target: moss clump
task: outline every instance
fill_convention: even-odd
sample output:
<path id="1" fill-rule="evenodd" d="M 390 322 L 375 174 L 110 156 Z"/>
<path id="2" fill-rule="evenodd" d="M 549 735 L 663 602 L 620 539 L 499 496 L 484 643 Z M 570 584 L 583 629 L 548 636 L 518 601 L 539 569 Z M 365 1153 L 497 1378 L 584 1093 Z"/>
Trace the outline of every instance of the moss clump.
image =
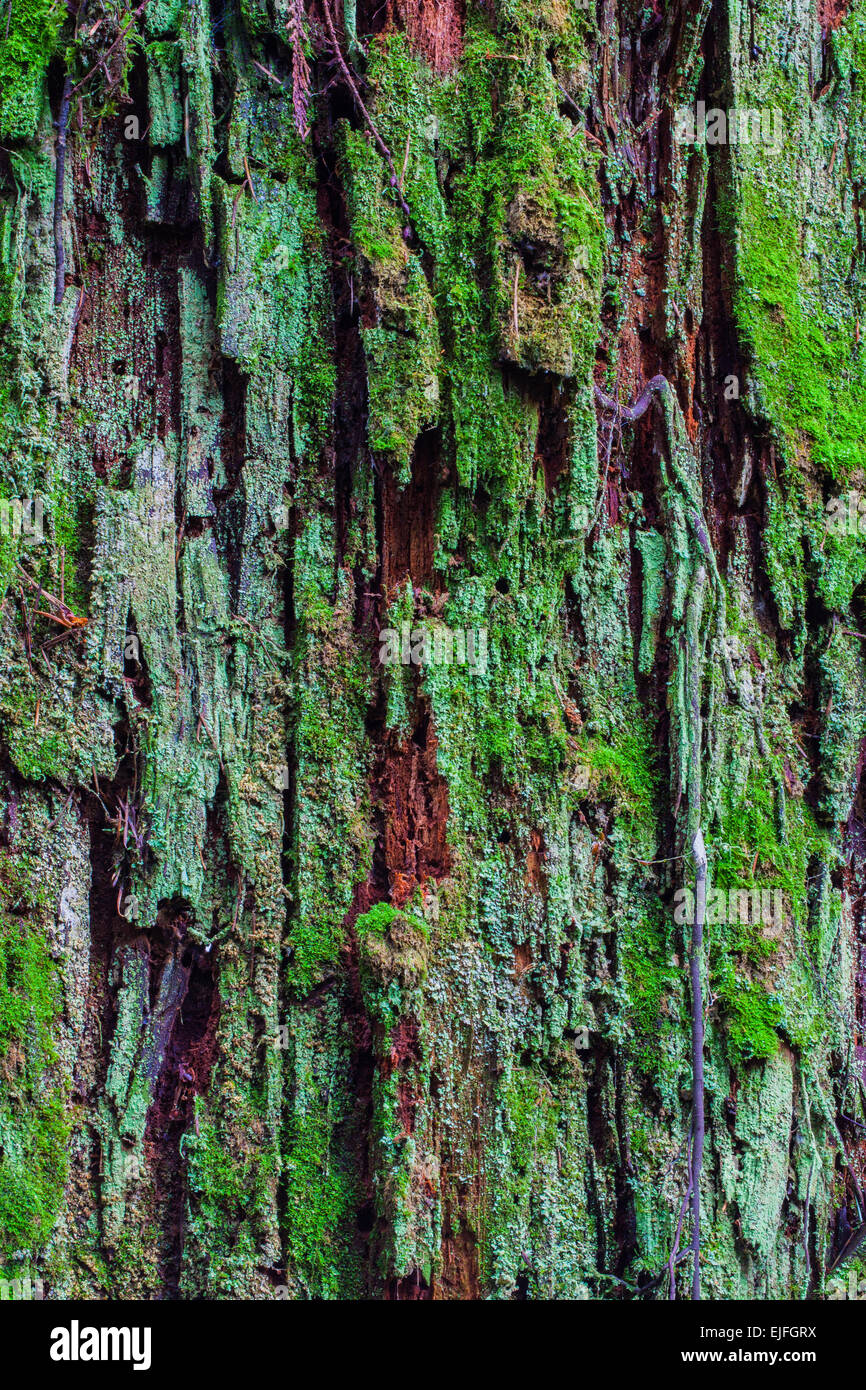
<path id="1" fill-rule="evenodd" d="M 626 728 L 613 731 L 610 740 L 584 735 L 578 740 L 579 757 L 601 795 L 612 795 L 618 806 L 634 819 L 650 825 L 654 817 L 658 790 L 658 778 L 651 735 L 646 722 L 635 709 L 633 722 Z"/>
<path id="2" fill-rule="evenodd" d="M 429 929 L 422 918 L 398 912 L 384 904 L 377 904 L 369 913 L 358 919 L 361 982 L 366 1004 L 372 1016 L 389 1025 L 408 1008 L 408 996 L 421 985 L 427 973 L 430 952 Z"/>
<path id="3" fill-rule="evenodd" d="M 784 960 L 777 960 L 780 935 L 804 939 L 809 915 L 808 888 L 811 864 L 828 859 L 829 837 L 817 827 L 812 812 L 800 799 L 783 797 L 781 776 L 776 784 L 765 774 L 750 777 L 741 799 L 730 805 L 714 843 L 713 883 L 731 900 L 731 892 L 774 897 L 771 922 L 731 920 L 730 909 L 724 926 L 709 926 L 711 983 L 724 1017 L 725 1043 L 731 1065 L 740 1070 L 746 1062 L 768 1059 L 776 1053 L 781 1033 L 804 1045 L 817 1025 L 816 982 L 801 970 L 789 971 Z M 785 919 L 776 921 L 775 906 L 781 902 Z"/>
<path id="4" fill-rule="evenodd" d="M 393 922 L 400 917 L 400 913 L 388 903 L 381 902 L 374 905 L 369 911 L 358 918 L 356 924 L 356 930 L 360 938 L 370 935 L 383 937 Z"/>
<path id="5" fill-rule="evenodd" d="M 515 34 L 508 23 L 496 34 L 475 10 L 468 15 L 460 74 L 438 80 L 411 51 L 404 35 L 391 34 L 370 44 L 368 72 L 377 124 L 398 165 L 405 152 L 404 193 L 422 249 L 442 345 L 441 378 L 450 405 L 460 480 L 471 485 L 478 478 L 512 479 L 519 464 L 520 403 L 504 391 L 499 362 L 511 359 L 528 370 L 588 380 L 594 350 L 603 239 L 594 164 L 580 130 L 559 115 L 557 86 L 547 56 L 551 33 L 542 25 L 521 21 Z M 349 135 L 346 149 L 352 151 L 352 233 L 377 275 L 407 259 L 401 219 L 387 183 L 387 168 L 362 137 Z M 400 381 L 408 398 L 407 424 L 433 412 L 432 385 L 438 347 L 425 318 L 424 301 L 406 301 L 414 335 L 423 348 L 420 360 L 386 364 L 394 382 L 384 381 L 385 360 L 372 359 L 371 401 L 396 399 Z M 445 151 L 450 161 L 449 189 L 443 197 L 441 168 Z"/>
<path id="6" fill-rule="evenodd" d="M 328 1000 L 320 1020 L 311 1014 L 296 1014 L 287 1059 L 287 1074 L 291 1077 L 293 1101 L 283 1140 L 285 1197 L 284 1216 L 290 1276 L 307 1296 L 323 1298 L 358 1297 L 362 1289 L 361 1264 L 355 1242 L 357 1211 L 362 1200 L 357 1161 L 351 1150 L 352 1105 L 349 1045 L 341 1028 L 340 999 Z"/>
<path id="7" fill-rule="evenodd" d="M 717 969 L 714 978 L 717 995 L 724 1016 L 726 1048 L 731 1065 L 740 1071 L 746 1063 L 767 1060 L 775 1055 L 779 1046 L 778 1030 L 784 1021 L 784 1011 L 780 1000 L 767 992 L 761 984 L 745 980 L 736 971 L 730 959 L 726 958 Z"/>
<path id="8" fill-rule="evenodd" d="M 755 359 L 755 369 L 767 407 L 786 438 L 792 459 L 807 445 L 814 461 L 835 478 L 843 478 L 866 462 L 866 341 L 857 342 L 855 322 L 828 309 L 818 276 L 818 266 L 803 254 L 798 221 L 793 212 L 775 201 L 769 191 L 753 178 L 744 184 L 738 214 L 741 224 L 735 311 Z"/>
<path id="9" fill-rule="evenodd" d="M 45 98 L 44 78 L 47 67 L 55 51 L 65 15 L 65 7 L 47 0 L 10 0 L 11 9 L 5 12 L 0 30 L 0 139 L 25 140 L 34 137 Z"/>
<path id="10" fill-rule="evenodd" d="M 441 350 L 434 304 L 418 255 L 410 255 L 404 244 L 397 207 L 385 192 L 386 169 L 379 154 L 359 132 L 344 130 L 342 163 L 352 227 L 367 269 L 377 308 L 376 322 L 362 326 L 361 332 L 367 359 L 369 394 L 369 447 L 390 456 L 401 483 L 408 484 L 414 443 L 421 430 L 437 423 L 439 411 Z"/>
<path id="11" fill-rule="evenodd" d="M 623 924 L 620 959 L 625 984 L 626 1006 L 631 1029 L 627 1047 L 639 1070 L 659 1082 L 667 1070 L 664 1060 L 669 1051 L 676 1054 L 681 1015 L 678 997 L 682 991 L 682 976 L 673 962 L 673 943 L 670 917 L 658 904 Z"/>
<path id="12" fill-rule="evenodd" d="M 18 879 L 0 884 L 0 1075 L 2 1079 L 0 1115 L 0 1257 L 41 1244 L 48 1238 L 62 1200 L 65 1180 L 68 1127 L 62 1104 L 51 1084 L 51 1068 L 56 1059 L 53 1034 L 60 1005 L 57 971 L 42 932 L 39 912 L 19 915 L 21 908 L 33 909 L 26 884 Z"/>

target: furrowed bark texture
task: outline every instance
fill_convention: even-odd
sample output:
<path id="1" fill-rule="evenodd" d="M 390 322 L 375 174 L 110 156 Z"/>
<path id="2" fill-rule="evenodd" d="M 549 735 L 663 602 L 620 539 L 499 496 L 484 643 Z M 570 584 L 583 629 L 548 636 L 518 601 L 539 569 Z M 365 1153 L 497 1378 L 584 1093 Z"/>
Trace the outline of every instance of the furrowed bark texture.
<path id="1" fill-rule="evenodd" d="M 76 16 L 46 0 L 13 0 L 0 22 L 0 696 L 0 1276 L 36 1276 L 58 1297 L 659 1298 L 692 1296 L 693 1207 L 701 1212 L 697 1289 L 704 1298 L 826 1298 L 856 1265 L 864 1169 L 863 908 L 866 831 L 866 552 L 857 503 L 865 483 L 866 4 L 802 0 L 598 0 L 390 0 L 384 6 L 328 0 L 152 0 L 137 14 L 82 0 Z M 707 848 L 706 915 L 690 980 L 697 834 Z M 725 112 L 729 138 L 689 137 L 688 115 Z M 42 500 L 42 535 L 25 499 Z"/>

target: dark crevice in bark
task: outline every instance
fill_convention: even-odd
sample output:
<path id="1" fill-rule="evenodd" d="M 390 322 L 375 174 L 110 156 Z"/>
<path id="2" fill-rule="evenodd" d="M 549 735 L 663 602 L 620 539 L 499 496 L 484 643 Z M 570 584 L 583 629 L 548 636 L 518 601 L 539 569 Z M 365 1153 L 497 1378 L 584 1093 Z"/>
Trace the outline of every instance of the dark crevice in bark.
<path id="1" fill-rule="evenodd" d="M 126 632 L 127 636 L 124 646 L 124 680 L 130 686 L 136 700 L 146 708 L 152 707 L 153 691 L 149 668 L 139 636 L 135 615 L 130 611 L 127 619 Z"/>
<path id="2" fill-rule="evenodd" d="M 625 1081 L 621 1064 L 617 1058 L 612 1063 L 613 1077 L 615 1120 L 618 1144 L 618 1160 L 614 1175 L 614 1185 L 616 1205 L 613 1227 L 618 1253 L 613 1272 L 619 1277 L 625 1274 L 638 1248 L 636 1211 L 632 1184 L 634 1176 L 634 1170 L 630 1154 L 625 1091 Z M 612 970 L 618 972 L 615 946 Z"/>
<path id="3" fill-rule="evenodd" d="M 370 893 L 366 885 L 359 885 L 355 891 L 355 900 L 344 926 L 345 937 L 340 957 L 343 974 L 341 1010 L 342 1024 L 351 1051 L 348 1079 L 348 1092 L 351 1098 L 349 1113 L 333 1134 L 335 1149 L 349 1157 L 355 1177 L 358 1195 L 353 1242 L 360 1256 L 367 1292 L 373 1293 L 379 1279 L 373 1259 L 382 1237 L 374 1195 L 373 1178 L 377 1156 L 371 1152 L 370 1137 L 373 1127 L 376 1062 L 372 1026 L 363 1002 L 359 965 L 359 947 L 355 925 L 358 916 L 379 899 Z"/>
<path id="4" fill-rule="evenodd" d="M 432 1299 L 432 1290 L 419 1269 L 415 1269 L 407 1275 L 387 1282 L 383 1297 L 387 1301 L 428 1301 Z"/>
<path id="5" fill-rule="evenodd" d="M 117 1016 L 117 1008 L 110 981 L 113 955 L 118 936 L 130 936 L 130 926 L 118 915 L 114 876 L 114 856 L 105 809 L 105 797 L 110 794 L 106 787 L 98 796 L 89 795 L 84 806 L 90 839 L 89 946 L 89 972 L 84 1033 L 76 1061 L 76 1088 L 85 1100 L 90 1114 L 99 1115 L 98 1098 L 104 1095 L 111 1057 L 111 1044 Z M 95 1216 L 101 1240 L 104 1236 L 102 1194 L 105 1155 L 104 1140 L 97 1125 L 90 1126 L 91 1146 L 90 1172 Z"/>
<path id="6" fill-rule="evenodd" d="M 737 332 L 733 302 L 734 266 L 730 238 L 723 235 L 723 200 L 730 195 L 733 177 L 729 149 L 715 150 L 710 167 L 702 233 L 704 297 L 703 318 L 698 339 L 698 387 L 703 401 L 704 451 L 712 466 L 708 481 L 712 507 L 707 511 L 721 573 L 725 574 L 740 522 L 744 523 L 751 564 L 754 610 L 762 630 L 774 639 L 781 660 L 790 658 L 792 634 L 783 627 L 767 570 L 766 544 L 767 522 L 766 479 L 770 471 L 776 473 L 775 447 L 765 422 L 752 418 L 745 399 L 751 362 Z M 713 83 L 729 84 L 721 56 L 725 50 L 717 29 L 720 21 L 711 19 L 706 34 L 707 66 L 701 85 L 704 101 L 710 101 Z"/>
<path id="7" fill-rule="evenodd" d="M 446 838 L 448 811 L 447 785 L 436 769 L 437 743 L 427 702 L 421 699 L 416 706 L 416 721 L 412 736 L 404 741 L 394 730 L 382 730 L 381 751 L 372 779 L 376 798 L 384 813 L 383 849 L 390 901 L 402 908 L 416 888 L 430 879 L 439 880 L 447 874 L 450 866 L 450 853 Z"/>
<path id="8" fill-rule="evenodd" d="M 458 1212 L 453 1212 L 448 1206 L 444 1217 L 441 1247 L 441 1273 L 431 1281 L 431 1297 L 465 1301 L 479 1299 L 481 1295 L 477 1237 L 463 1222 Z M 516 1285 L 520 1289 L 520 1274 Z"/>
<path id="9" fill-rule="evenodd" d="M 536 445 L 536 458 L 543 468 L 546 490 L 549 494 L 555 491 L 559 483 L 569 468 L 572 437 L 570 422 L 570 414 L 573 403 L 573 393 L 555 378 L 538 383 L 534 394 L 538 401 L 538 412 L 539 424 Z"/>
<path id="10" fill-rule="evenodd" d="M 220 440 L 220 456 L 226 485 L 213 488 L 213 499 L 216 512 L 214 527 L 229 579 L 230 603 L 234 612 L 238 609 L 243 559 L 243 539 L 246 514 L 246 496 L 243 478 L 247 443 L 246 420 L 246 402 L 248 379 L 231 358 L 221 357 L 221 375 L 223 406 Z"/>
<path id="11" fill-rule="evenodd" d="M 429 587 L 434 584 L 434 566 L 435 524 L 441 487 L 442 463 L 442 436 L 438 427 L 421 432 L 416 440 L 412 458 L 411 480 L 408 486 L 400 487 L 389 465 L 382 466 L 382 594 L 391 598 L 406 579 L 410 579 L 414 588 Z"/>
<path id="12" fill-rule="evenodd" d="M 195 1096 L 206 1092 L 214 1060 L 219 1006 L 213 954 L 188 939 L 189 906 L 179 902 L 164 905 L 148 937 L 151 1001 L 151 1021 L 156 1059 L 162 1063 L 151 1079 L 155 1089 L 144 1138 L 160 1219 L 162 1265 L 161 1281 L 164 1297 L 178 1298 L 182 1266 L 186 1201 L 186 1171 L 181 1152 L 181 1139 L 193 1121 Z"/>
<path id="13" fill-rule="evenodd" d="M 346 94 L 340 88 L 331 88 L 323 122 L 318 122 L 312 135 L 316 154 L 317 207 L 326 235 L 326 247 L 334 312 L 334 358 L 336 374 L 331 443 L 322 462 L 334 476 L 335 548 L 335 574 L 344 563 L 355 506 L 355 482 L 360 468 L 372 469 L 377 527 L 381 527 L 381 477 L 367 443 L 368 391 L 365 355 L 360 330 L 362 318 L 370 315 L 369 292 L 356 273 L 346 199 L 340 174 L 335 133 L 336 122 L 343 118 L 354 124 L 355 112 Z M 356 600 L 355 624 L 360 631 L 374 616 L 379 607 L 380 573 L 368 584 L 359 564 L 354 569 Z"/>

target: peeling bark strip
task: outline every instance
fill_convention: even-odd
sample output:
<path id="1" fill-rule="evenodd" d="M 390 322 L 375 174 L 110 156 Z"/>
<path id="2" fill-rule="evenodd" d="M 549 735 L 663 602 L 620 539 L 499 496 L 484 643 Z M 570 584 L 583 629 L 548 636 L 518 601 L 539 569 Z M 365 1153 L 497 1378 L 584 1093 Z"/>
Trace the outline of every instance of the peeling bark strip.
<path id="1" fill-rule="evenodd" d="M 386 0 L 387 12 L 392 22 L 405 29 L 410 45 L 425 57 L 435 72 L 444 73 L 451 71 L 458 61 L 462 50 L 465 5 L 462 0 Z"/>
<path id="2" fill-rule="evenodd" d="M 822 29 L 829 31 L 838 29 L 844 21 L 851 7 L 850 0 L 819 0 L 819 19 Z"/>
<path id="3" fill-rule="evenodd" d="M 309 68 L 304 51 L 306 39 L 305 17 L 303 0 L 292 0 L 286 22 L 286 26 L 292 50 L 292 90 L 295 127 L 301 139 L 307 139 L 309 135 L 307 112 L 311 88 L 311 81 Z M 265 73 L 269 70 L 262 68 Z"/>
<path id="4" fill-rule="evenodd" d="M 63 89 L 57 126 L 58 132 L 55 157 L 55 187 L 53 221 L 55 264 L 55 283 L 54 302 L 56 307 L 61 304 L 65 293 L 65 257 L 63 241 L 63 219 L 65 188 L 65 174 L 67 131 L 71 93 L 71 77 L 67 74 L 64 79 Z"/>
<path id="5" fill-rule="evenodd" d="M 0 1259 L 0 1276 L 62 1299 L 827 1299 L 846 1294 L 864 1243 L 866 1165 L 866 550 L 856 526 L 858 481 L 866 470 L 863 2 L 605 4 L 376 0 L 140 4 L 122 14 L 17 0 L 0 17 L 0 577 Z M 692 142 L 680 112 L 768 112 L 796 110 L 783 158 L 760 141 Z M 15 522 L 22 496 L 40 512 L 39 537 Z M 61 86 L 51 216 L 50 119 Z M 61 313 L 67 278 L 87 288 Z"/>

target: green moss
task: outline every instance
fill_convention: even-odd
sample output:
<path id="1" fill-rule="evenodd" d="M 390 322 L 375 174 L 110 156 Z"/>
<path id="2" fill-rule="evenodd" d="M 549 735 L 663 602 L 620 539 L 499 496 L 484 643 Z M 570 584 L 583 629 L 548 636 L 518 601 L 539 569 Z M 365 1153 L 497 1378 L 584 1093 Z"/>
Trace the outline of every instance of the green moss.
<path id="1" fill-rule="evenodd" d="M 826 297 L 819 273 L 819 263 L 804 253 L 798 217 L 753 176 L 745 180 L 737 206 L 738 254 L 735 311 L 754 358 L 755 370 L 767 408 L 784 435 L 792 462 L 805 444 L 815 462 L 836 479 L 843 479 L 866 462 L 866 339 L 856 343 L 856 325 L 847 312 L 836 313 Z M 730 234 L 731 226 L 725 221 L 722 228 Z"/>
<path id="2" fill-rule="evenodd" d="M 726 1045 L 731 1065 L 739 1070 L 747 1063 L 767 1060 L 775 1055 L 779 1046 L 779 1029 L 784 1020 L 784 1010 L 780 1000 L 767 992 L 763 985 L 743 979 L 728 957 L 718 968 L 714 976 L 715 991 L 723 1013 Z"/>
<path id="3" fill-rule="evenodd" d="M 0 884 L 0 1072 L 4 1080 L 0 1119 L 0 1257 L 42 1245 L 50 1233 L 62 1201 L 67 1163 L 66 1150 L 69 1128 L 61 1097 L 53 1088 L 51 1078 L 56 1056 L 53 1034 L 61 1005 L 57 969 L 44 938 L 41 916 L 24 879 L 16 877 Z"/>
<path id="4" fill-rule="evenodd" d="M 218 1125 L 204 1119 L 200 1124 L 198 1133 L 185 1135 L 183 1151 L 187 1166 L 191 1213 L 189 1227 L 191 1242 L 204 1247 L 207 1286 L 211 1297 L 241 1298 L 249 1296 L 250 1264 L 255 1260 L 256 1232 L 263 1215 L 270 1206 L 269 1189 L 275 1175 L 273 1155 L 251 1149 L 240 1153 L 231 1151 Z"/>
<path id="5" fill-rule="evenodd" d="M 787 908 L 802 925 L 806 922 L 808 866 L 813 856 L 825 857 L 831 847 L 827 834 L 817 826 L 813 813 L 802 799 L 784 797 L 781 772 L 774 778 L 764 769 L 752 776 L 742 794 L 731 802 L 712 843 L 714 884 L 723 889 L 779 888 L 783 893 Z"/>
<path id="6" fill-rule="evenodd" d="M 815 863 L 827 859 L 831 852 L 827 834 L 819 829 L 808 806 L 800 799 L 784 797 L 781 775 L 775 785 L 765 771 L 751 777 L 741 799 L 731 806 L 711 847 L 713 886 L 724 891 L 778 893 L 786 919 L 773 923 L 729 921 L 724 925 L 709 926 L 711 982 L 723 1015 L 725 1043 L 732 1066 L 739 1069 L 748 1062 L 768 1059 L 777 1051 L 780 1033 L 806 1047 L 822 1024 L 817 1001 L 818 983 L 808 970 L 789 970 L 775 960 L 781 935 L 804 939 L 809 920 L 808 882 Z"/>
<path id="7" fill-rule="evenodd" d="M 356 930 L 359 936 L 363 936 L 369 933 L 379 936 L 384 936 L 389 926 L 400 915 L 397 910 L 388 903 L 381 902 L 374 905 L 369 911 L 358 918 L 356 924 Z"/>
<path id="8" fill-rule="evenodd" d="M 658 777 L 651 730 L 640 712 L 634 709 L 627 727 L 613 731 L 610 742 L 584 735 L 578 741 L 578 757 L 591 776 L 593 788 L 602 796 L 611 796 L 622 810 L 649 825 L 653 823 L 658 791 Z"/>
<path id="9" fill-rule="evenodd" d="M 179 143 L 184 136 L 184 109 L 181 94 L 180 64 L 182 51 L 176 41 L 159 40 L 148 44 L 145 50 L 148 72 L 148 96 L 151 115 L 150 142 L 157 146 L 166 146 Z"/>
<path id="10" fill-rule="evenodd" d="M 351 621 L 351 592 L 344 575 L 337 607 L 324 604 L 318 582 L 316 537 L 308 532 L 296 544 L 296 598 L 303 625 L 297 648 L 296 703 L 293 727 L 299 781 L 319 790 L 297 805 L 291 864 L 295 905 L 291 920 L 290 985 L 301 993 L 314 985 L 339 952 L 344 923 L 352 902 L 354 884 L 365 879 L 371 854 L 368 836 L 369 794 L 361 773 L 368 758 L 365 722 L 370 676 L 367 652 L 357 644 Z"/>
<path id="11" fill-rule="evenodd" d="M 405 155 L 404 192 L 417 234 L 432 263 L 429 276 L 442 342 L 442 371 L 450 399 L 460 480 L 514 476 L 520 408 L 504 394 L 498 360 L 509 357 L 527 368 L 587 380 L 594 353 L 602 235 L 592 157 L 579 130 L 559 116 L 557 88 L 547 60 L 543 26 L 520 25 L 520 61 L 497 60 L 497 52 L 513 54 L 512 34 L 492 34 L 485 19 L 473 11 L 467 18 L 464 55 L 456 78 L 436 79 L 398 33 L 370 45 L 368 75 L 375 94 L 375 118 L 399 168 Z M 407 256 L 401 242 L 403 227 L 380 155 L 360 136 L 348 134 L 345 149 L 351 151 L 353 234 L 380 278 Z M 409 332 L 421 346 L 420 361 L 395 359 L 376 356 L 378 339 L 371 338 L 371 399 L 398 400 L 401 382 L 409 406 L 405 421 L 416 429 L 431 412 L 431 385 L 439 352 L 424 310 L 413 309 L 410 296 L 404 309 L 415 321 Z M 451 185 L 447 205 L 439 185 L 436 149 L 452 151 Z M 382 432 L 404 461 L 408 439 L 393 435 L 390 409 L 384 404 Z M 539 259 L 521 272 L 523 242 L 536 242 Z M 518 331 L 513 333 L 513 282 L 518 269 Z"/>
<path id="12" fill-rule="evenodd" d="M 352 1106 L 350 1060 L 346 1039 L 341 1035 L 339 1001 L 329 1001 L 320 1024 L 310 1015 L 296 1015 L 287 1061 L 294 1097 L 284 1137 L 284 1223 L 291 1277 L 308 1296 L 330 1298 L 358 1296 L 361 1286 L 361 1263 L 356 1245 L 357 1211 L 362 1199 L 358 1168 L 350 1144 Z"/>
<path id="13" fill-rule="evenodd" d="M 670 917 L 658 902 L 651 910 L 629 915 L 623 923 L 620 957 L 624 981 L 624 1000 L 630 1025 L 627 1047 L 638 1069 L 660 1082 L 667 1069 L 665 1059 L 679 1050 L 677 1045 L 682 1018 L 679 1000 L 682 990 L 682 976 L 673 963 L 674 948 Z"/>
<path id="14" fill-rule="evenodd" d="M 49 0 L 10 0 L 10 8 L 5 12 L 0 33 L 0 138 L 10 140 L 31 139 L 35 134 L 45 99 L 44 88 L 45 72 L 54 53 L 65 16 L 64 7 Z"/>

